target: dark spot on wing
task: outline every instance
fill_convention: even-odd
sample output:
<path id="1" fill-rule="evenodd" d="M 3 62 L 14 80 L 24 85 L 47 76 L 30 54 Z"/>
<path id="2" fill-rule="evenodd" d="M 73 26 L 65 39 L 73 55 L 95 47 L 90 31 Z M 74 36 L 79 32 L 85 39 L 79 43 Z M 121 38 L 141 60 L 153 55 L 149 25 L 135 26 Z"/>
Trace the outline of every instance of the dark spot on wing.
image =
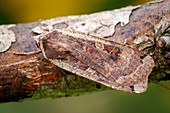
<path id="1" fill-rule="evenodd" d="M 121 52 L 121 49 L 118 47 L 113 48 L 110 52 L 109 57 L 113 59 L 115 61 L 118 59 Z"/>

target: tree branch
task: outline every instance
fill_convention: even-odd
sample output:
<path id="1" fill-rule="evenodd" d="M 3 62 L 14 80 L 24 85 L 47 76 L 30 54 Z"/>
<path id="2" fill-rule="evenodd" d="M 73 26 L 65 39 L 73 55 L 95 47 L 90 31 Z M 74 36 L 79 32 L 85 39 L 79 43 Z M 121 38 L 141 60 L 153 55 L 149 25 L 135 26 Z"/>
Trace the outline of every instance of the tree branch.
<path id="1" fill-rule="evenodd" d="M 101 48 L 101 43 L 108 44 L 113 42 L 120 47 L 127 49 L 127 51 L 133 52 L 127 55 L 140 57 L 142 62 L 139 66 L 145 67 L 145 64 L 149 64 L 151 69 L 146 72 L 145 77 L 137 81 L 147 82 L 148 75 L 150 74 L 149 81 L 154 81 L 158 82 L 164 80 L 170 80 L 170 14 L 170 0 L 165 0 L 157 2 L 147 3 L 143 5 L 135 6 L 131 6 L 115 10 L 96 13 L 87 15 L 71 16 L 62 17 L 45 20 L 32 23 L 12 25 L 1 25 L 0 28 L 0 102 L 16 101 L 27 98 L 30 99 L 37 99 L 50 97 L 51 98 L 57 98 L 75 95 L 85 94 L 84 93 L 104 90 L 108 88 L 100 84 L 101 83 L 107 86 L 111 85 L 106 81 L 102 81 L 90 78 L 91 80 L 86 79 L 84 78 L 89 78 L 83 75 L 78 76 L 73 74 L 75 70 L 67 69 L 66 66 L 61 66 L 52 60 L 61 58 L 61 62 L 66 60 L 62 59 L 68 57 L 63 49 L 58 53 L 59 49 L 55 49 L 59 41 L 55 42 L 55 40 L 45 39 L 55 34 L 53 33 L 61 34 L 63 38 L 67 37 L 68 38 L 72 37 L 76 40 L 81 39 L 86 39 L 98 42 L 96 47 Z M 130 90 L 116 87 L 116 89 L 130 92 L 137 91 L 136 87 L 134 85 Z M 117 54 L 112 54 L 112 59 L 117 61 Z M 84 67 L 77 62 L 78 69 L 83 70 Z M 148 62 L 144 62 L 145 56 L 151 57 Z M 64 42 L 68 45 L 72 43 Z M 104 73 L 102 70 L 99 74 Z M 92 77 L 96 77 L 94 73 Z M 153 59 L 154 63 L 151 66 Z M 72 52 L 71 55 L 76 54 Z M 68 63 L 71 63 L 71 59 Z M 144 73 L 143 71 L 139 75 Z M 93 80 L 98 82 L 90 81 Z"/>

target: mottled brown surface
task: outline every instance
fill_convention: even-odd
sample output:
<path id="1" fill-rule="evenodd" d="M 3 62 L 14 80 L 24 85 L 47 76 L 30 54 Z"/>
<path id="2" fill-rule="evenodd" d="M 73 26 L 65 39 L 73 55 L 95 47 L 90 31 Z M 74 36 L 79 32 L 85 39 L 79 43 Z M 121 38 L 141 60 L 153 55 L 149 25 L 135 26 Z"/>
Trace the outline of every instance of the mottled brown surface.
<path id="1" fill-rule="evenodd" d="M 116 27 L 115 32 L 113 36 L 108 38 L 108 39 L 119 43 L 123 43 L 123 45 L 126 39 L 126 45 L 131 45 L 137 47 L 139 46 L 134 43 L 134 39 L 135 39 L 144 35 L 150 37 L 150 41 L 154 44 L 154 36 L 156 35 L 154 30 L 156 25 L 163 19 L 168 18 L 166 19 L 170 18 L 170 2 L 169 0 L 165 0 L 162 2 L 157 3 L 157 2 L 149 4 L 145 4 L 136 9 L 135 8 L 131 14 L 130 19 L 128 24 L 123 27 L 119 24 Z"/>
<path id="2" fill-rule="evenodd" d="M 0 102 L 7 101 L 15 101 L 24 98 L 32 96 L 36 90 L 37 90 L 41 83 L 51 80 L 57 80 L 61 75 L 59 72 L 58 68 L 45 59 L 37 46 L 32 33 L 31 28 L 35 26 L 35 24 L 23 24 L 12 28 L 12 29 L 16 35 L 18 41 L 14 43 L 8 51 L 1 53 L 0 54 L 0 83 Z"/>
<path id="3" fill-rule="evenodd" d="M 49 33 L 42 37 L 42 50 L 44 51 L 44 55 L 55 64 L 55 65 L 68 71 L 84 77 L 91 80 L 98 82 L 110 87 L 120 90 L 128 92 L 133 92 L 140 93 L 145 91 L 147 86 L 147 80 L 148 76 L 152 69 L 154 65 L 153 60 L 150 56 L 140 56 L 142 55 L 138 53 L 140 52 L 135 52 L 133 49 L 119 44 L 115 44 L 112 42 L 106 44 L 98 42 L 98 45 L 102 45 L 103 47 L 104 48 L 100 48 L 96 47 L 96 41 L 91 41 L 87 38 L 88 39 L 83 39 L 80 37 L 79 39 L 69 36 L 63 34 L 57 31 L 53 31 Z M 66 66 L 70 64 L 70 67 Z"/>
<path id="4" fill-rule="evenodd" d="M 40 24 L 38 22 L 25 24 L 20 24 L 10 29 L 15 33 L 17 40 L 10 48 L 10 49 L 5 52 L 0 53 L 0 102 L 7 101 L 15 101 L 24 98 L 32 96 L 39 87 L 41 83 L 48 81 L 54 81 L 61 77 L 61 75 L 58 69 L 55 65 L 48 61 L 49 60 L 53 61 L 54 60 L 60 61 L 68 64 L 72 66 L 71 68 L 67 69 L 68 71 L 101 83 L 110 87 L 120 90 L 130 92 L 137 92 L 137 93 L 145 91 L 147 86 L 147 80 L 148 76 L 152 69 L 154 65 L 153 59 L 160 65 L 153 69 L 156 73 L 153 73 L 154 76 L 158 73 L 168 75 L 169 69 L 169 50 L 162 49 L 161 42 L 157 42 L 159 47 L 157 47 L 155 41 L 155 37 L 162 35 L 162 31 L 165 31 L 170 24 L 167 24 L 160 28 L 161 32 L 155 33 L 155 27 L 160 21 L 164 20 L 164 23 L 168 23 L 170 22 L 170 0 L 164 0 L 163 2 L 153 3 L 143 5 L 133 10 L 132 14 L 131 14 L 129 23 L 124 26 L 117 24 L 114 35 L 106 38 L 111 41 L 112 45 L 103 44 L 93 41 L 85 40 L 81 38 L 77 39 L 73 37 L 65 35 L 54 30 L 54 31 L 42 37 L 43 38 L 42 42 L 43 49 L 45 50 L 44 53 L 48 60 L 45 59 L 40 48 L 38 44 L 33 37 L 39 35 L 38 33 L 33 33 L 31 30 Z M 144 35 L 149 37 L 149 42 L 151 45 L 152 50 L 147 51 L 143 52 L 137 48 L 141 45 L 136 45 L 134 40 Z M 52 25 L 53 29 L 62 29 L 68 27 L 67 23 L 61 22 Z M 83 71 L 85 75 L 75 71 L 72 67 L 76 67 L 78 69 Z M 162 79 L 169 79 L 169 76 L 166 76 Z M 151 58 L 150 53 L 153 53 Z M 43 31 L 49 31 L 49 29 Z"/>

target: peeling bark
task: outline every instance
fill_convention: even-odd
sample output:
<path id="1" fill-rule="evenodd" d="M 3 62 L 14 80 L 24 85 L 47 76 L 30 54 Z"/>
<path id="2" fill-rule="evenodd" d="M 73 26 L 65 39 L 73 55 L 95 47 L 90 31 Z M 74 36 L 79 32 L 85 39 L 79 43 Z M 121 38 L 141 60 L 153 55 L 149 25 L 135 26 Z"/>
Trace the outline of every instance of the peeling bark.
<path id="1" fill-rule="evenodd" d="M 104 90 L 108 88 L 100 84 L 101 83 L 107 86 L 123 91 L 140 93 L 146 90 L 148 75 L 149 77 L 149 81 L 153 81 L 170 80 L 170 8 L 170 0 L 164 0 L 157 2 L 147 3 L 143 5 L 136 6 L 132 6 L 115 10 L 102 12 L 86 15 L 61 17 L 32 23 L 12 25 L 6 25 L 0 26 L 0 102 L 17 101 L 29 97 L 30 99 L 45 98 L 49 97 L 54 98 L 65 96 L 76 95 L 87 92 Z M 75 53 L 75 49 L 71 48 L 76 43 L 78 47 L 82 42 L 86 45 L 82 48 L 88 48 L 88 51 L 84 51 L 83 55 L 88 57 L 82 57 L 80 53 Z M 109 56 L 109 58 L 104 63 L 100 61 L 103 60 L 100 56 Z M 102 69 L 97 67 L 99 61 L 103 65 Z M 98 52 L 95 54 L 89 54 L 88 52 L 94 50 Z M 110 63 L 111 63 L 119 68 L 111 68 Z M 133 59 L 135 63 L 130 63 L 129 59 Z M 77 66 L 76 68 L 72 68 L 75 62 Z M 54 39 L 60 34 L 61 38 Z M 98 75 L 105 76 L 104 78 L 100 77 L 98 79 Z M 123 66 L 121 71 L 116 71 Z M 93 82 L 87 79 L 90 79 L 98 82 Z M 98 61 L 96 64 L 91 61 Z M 87 58 L 92 58 L 92 60 L 87 60 Z M 124 61 L 119 59 L 124 58 Z M 68 63 L 71 67 L 68 68 Z M 127 63 L 123 65 L 124 62 L 128 62 Z M 65 41 L 61 40 L 65 38 Z M 78 74 L 78 76 L 72 74 Z M 125 77 L 122 77 L 123 73 Z M 81 76 L 86 78 L 79 77 Z"/>

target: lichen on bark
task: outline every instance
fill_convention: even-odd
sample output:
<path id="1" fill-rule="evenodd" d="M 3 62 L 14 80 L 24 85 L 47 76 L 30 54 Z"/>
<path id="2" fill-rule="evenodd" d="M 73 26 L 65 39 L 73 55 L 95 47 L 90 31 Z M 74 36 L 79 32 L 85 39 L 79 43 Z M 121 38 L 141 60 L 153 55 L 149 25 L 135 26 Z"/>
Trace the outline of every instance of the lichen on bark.
<path id="1" fill-rule="evenodd" d="M 0 52 L 3 52 L 9 49 L 13 41 L 14 43 L 16 40 L 15 33 L 14 35 L 13 31 L 9 30 L 9 28 L 16 25 L 1 25 L 0 28 Z"/>

